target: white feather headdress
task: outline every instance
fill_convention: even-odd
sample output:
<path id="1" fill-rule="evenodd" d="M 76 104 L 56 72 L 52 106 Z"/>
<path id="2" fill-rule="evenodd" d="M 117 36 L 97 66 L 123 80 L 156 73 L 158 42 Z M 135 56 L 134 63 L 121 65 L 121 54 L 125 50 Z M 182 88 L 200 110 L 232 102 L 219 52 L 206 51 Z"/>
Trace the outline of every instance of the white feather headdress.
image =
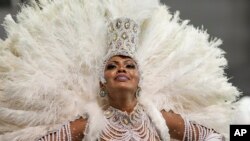
<path id="1" fill-rule="evenodd" d="M 33 140 L 47 131 L 66 121 L 88 113 L 94 118 L 97 112 L 89 111 L 89 106 L 93 104 L 98 112 L 98 94 L 99 89 L 98 70 L 106 49 L 106 41 L 107 19 L 113 19 L 121 17 L 127 17 L 136 21 L 141 28 L 137 53 L 140 63 L 143 79 L 141 83 L 142 91 L 142 99 L 150 99 L 158 109 L 172 110 L 188 118 L 226 135 L 230 124 L 233 104 L 239 94 L 238 90 L 229 83 L 224 71 L 227 62 L 223 55 L 223 51 L 218 46 L 222 43 L 219 39 L 210 40 L 208 33 L 195 28 L 186 21 L 181 21 L 177 14 L 172 15 L 168 12 L 167 7 L 161 4 L 156 0 L 39 0 L 39 4 L 34 2 L 29 6 L 22 7 L 22 11 L 17 15 L 17 21 L 14 21 L 10 15 L 6 16 L 4 25 L 9 38 L 0 41 L 0 140 Z M 93 122 L 93 126 L 99 126 L 99 122 Z"/>

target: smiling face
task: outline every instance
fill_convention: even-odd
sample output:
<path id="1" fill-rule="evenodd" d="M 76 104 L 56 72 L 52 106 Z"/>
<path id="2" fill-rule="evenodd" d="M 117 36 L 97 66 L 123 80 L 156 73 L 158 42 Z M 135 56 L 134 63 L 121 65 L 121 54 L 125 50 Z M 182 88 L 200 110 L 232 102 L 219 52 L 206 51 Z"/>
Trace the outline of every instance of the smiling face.
<path id="1" fill-rule="evenodd" d="M 137 65 L 135 61 L 129 57 L 123 56 L 113 56 L 113 57 L 109 59 L 109 60 L 106 64 L 104 73 L 104 77 L 106 81 L 106 83 L 102 84 L 109 94 L 111 94 L 123 91 L 123 90 L 130 91 L 134 93 L 135 93 L 136 90 L 138 86 L 139 80 L 139 74 Z"/>

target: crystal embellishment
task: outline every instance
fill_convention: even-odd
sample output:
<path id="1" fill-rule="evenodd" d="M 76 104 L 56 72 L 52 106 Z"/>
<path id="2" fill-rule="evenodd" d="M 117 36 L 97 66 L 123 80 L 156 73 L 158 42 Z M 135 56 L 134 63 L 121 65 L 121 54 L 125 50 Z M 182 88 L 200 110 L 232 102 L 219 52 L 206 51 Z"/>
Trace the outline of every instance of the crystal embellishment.
<path id="1" fill-rule="evenodd" d="M 134 107 L 134 111 L 129 114 L 126 112 L 121 111 L 118 109 L 111 107 L 110 107 L 104 112 L 105 126 L 105 127 L 100 136 L 101 140 L 110 141 L 150 141 L 160 141 L 160 139 L 156 130 L 154 126 L 149 118 L 140 104 L 137 104 L 135 108 Z"/>
<path id="2" fill-rule="evenodd" d="M 122 35 L 123 40 L 124 39 L 127 39 L 127 35 L 125 31 Z"/>
<path id="3" fill-rule="evenodd" d="M 126 29 L 128 29 L 130 25 L 129 21 L 128 23 L 127 21 L 124 26 L 125 26 Z"/>

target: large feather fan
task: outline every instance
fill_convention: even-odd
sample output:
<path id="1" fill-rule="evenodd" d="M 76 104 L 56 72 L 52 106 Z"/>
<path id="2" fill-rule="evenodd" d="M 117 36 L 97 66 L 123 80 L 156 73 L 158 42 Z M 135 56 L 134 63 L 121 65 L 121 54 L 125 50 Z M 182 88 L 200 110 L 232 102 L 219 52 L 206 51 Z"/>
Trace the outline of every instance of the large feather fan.
<path id="1" fill-rule="evenodd" d="M 223 51 L 218 47 L 222 42 L 217 39 L 211 39 L 207 33 L 188 24 L 188 21 L 179 19 L 178 12 L 174 15 L 170 14 L 167 7 L 161 4 L 156 0 L 42 0 L 34 1 L 29 5 L 23 6 L 15 22 L 10 15 L 6 16 L 4 25 L 9 38 L 0 41 L 0 140 L 6 141 L 15 140 L 33 140 L 50 129 L 55 129 L 59 125 L 66 121 L 85 114 L 89 108 L 88 103 L 97 103 L 99 87 L 98 69 L 106 52 L 106 37 L 107 21 L 120 17 L 128 17 L 139 23 L 141 30 L 137 52 L 142 73 L 142 79 L 141 83 L 142 91 L 141 98 L 151 99 L 158 109 L 172 110 L 205 126 L 213 128 L 219 132 L 227 134 L 229 125 L 232 121 L 233 103 L 240 94 L 236 88 L 229 83 L 224 71 L 227 62 L 223 55 Z"/>

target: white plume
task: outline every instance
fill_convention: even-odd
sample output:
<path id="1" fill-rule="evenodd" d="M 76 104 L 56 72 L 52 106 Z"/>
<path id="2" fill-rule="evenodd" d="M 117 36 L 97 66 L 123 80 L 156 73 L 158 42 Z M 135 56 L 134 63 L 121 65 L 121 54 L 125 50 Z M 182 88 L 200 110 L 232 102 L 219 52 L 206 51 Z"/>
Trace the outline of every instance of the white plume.
<path id="1" fill-rule="evenodd" d="M 158 109 L 171 109 L 184 116 L 199 123 L 215 129 L 219 132 L 227 134 L 234 106 L 232 103 L 240 94 L 236 87 L 229 83 L 224 71 L 227 64 L 224 53 L 219 47 L 222 41 L 218 39 L 211 40 L 209 36 L 205 31 L 195 28 L 186 21 L 179 20 L 178 13 L 173 15 L 169 13 L 166 6 L 160 4 L 158 0 L 40 0 L 39 4 L 33 3 L 29 6 L 23 6 L 21 11 L 17 16 L 17 22 L 10 15 L 6 16 L 4 25 L 9 38 L 0 42 L 0 140 L 30 140 L 45 133 L 49 129 L 54 129 L 56 125 L 88 112 L 85 108 L 85 104 L 97 102 L 97 96 L 99 89 L 98 70 L 106 49 L 106 22 L 111 19 L 122 17 L 128 17 L 138 22 L 141 26 L 140 43 L 137 51 L 143 78 L 142 83 L 142 96 L 152 100 Z M 33 130 L 40 132 L 29 132 Z"/>

